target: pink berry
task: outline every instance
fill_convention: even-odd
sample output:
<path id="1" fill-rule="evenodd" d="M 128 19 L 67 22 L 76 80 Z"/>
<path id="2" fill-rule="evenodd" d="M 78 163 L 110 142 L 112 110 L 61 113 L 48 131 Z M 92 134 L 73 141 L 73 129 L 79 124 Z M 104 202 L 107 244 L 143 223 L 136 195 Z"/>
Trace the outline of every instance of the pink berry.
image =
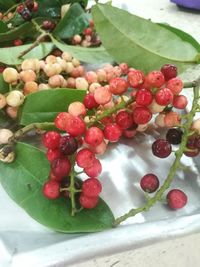
<path id="1" fill-rule="evenodd" d="M 71 118 L 71 114 L 70 114 L 66 112 L 62 112 L 60 113 L 59 113 L 55 119 L 54 124 L 55 122 L 55 126 L 59 129 L 63 131 L 65 131 L 66 127 L 66 124 L 68 120 L 69 119 Z"/>
<path id="2" fill-rule="evenodd" d="M 73 137 L 76 137 L 81 135 L 84 134 L 85 130 L 86 130 L 86 126 L 83 120 L 80 118 L 76 116 L 74 116 L 70 114 L 70 116 L 66 122 L 65 123 L 65 129 L 67 133 Z"/>
<path id="3" fill-rule="evenodd" d="M 155 99 L 157 104 L 164 106 L 166 106 L 172 103 L 173 99 L 173 95 L 170 89 L 166 88 L 165 88 L 158 90 L 155 95 Z"/>
<path id="4" fill-rule="evenodd" d="M 116 95 L 120 95 L 127 91 L 128 87 L 128 84 L 126 80 L 122 78 L 118 77 L 114 78 L 112 78 L 109 83 L 110 87 L 110 90 L 112 94 Z"/>
<path id="5" fill-rule="evenodd" d="M 176 112 L 171 111 L 167 113 L 166 112 L 164 119 L 165 126 L 170 128 L 176 126 L 178 126 L 180 124 L 181 120 L 180 115 Z"/>
<path id="6" fill-rule="evenodd" d="M 58 147 L 59 145 L 60 140 L 61 136 L 58 132 L 54 131 L 50 131 L 46 133 L 45 133 L 42 140 L 45 147 L 49 148 L 50 149 L 54 149 Z"/>
<path id="7" fill-rule="evenodd" d="M 85 168 L 84 170 L 87 175 L 92 178 L 98 177 L 101 174 L 102 170 L 102 166 L 99 160 L 97 159 L 95 159 L 92 166 L 90 167 Z"/>
<path id="8" fill-rule="evenodd" d="M 175 95 L 173 99 L 173 103 L 172 104 L 175 108 L 180 109 L 185 109 L 188 103 L 188 102 L 187 98 L 183 95 Z"/>
<path id="9" fill-rule="evenodd" d="M 115 119 L 117 124 L 119 125 L 121 129 L 127 129 L 131 127 L 133 123 L 133 119 L 132 114 L 126 111 L 121 111 L 116 115 L 116 119 Z"/>
<path id="10" fill-rule="evenodd" d="M 142 189 L 146 192 L 151 193 L 155 192 L 157 190 L 159 186 L 159 181 L 157 176 L 151 173 L 149 173 L 142 177 L 141 182 L 140 180 L 140 185 Z"/>
<path id="11" fill-rule="evenodd" d="M 129 67 L 127 63 L 123 63 L 119 64 L 119 66 L 123 75 L 127 75 L 129 70 Z"/>
<path id="12" fill-rule="evenodd" d="M 85 148 L 83 149 L 82 149 L 77 153 L 76 158 L 77 165 L 82 168 L 86 168 L 90 167 L 94 164 L 95 158 L 95 154 L 90 150 L 86 148 Z"/>
<path id="13" fill-rule="evenodd" d="M 127 129 L 123 131 L 123 136 L 126 138 L 133 138 L 137 133 L 136 129 Z"/>
<path id="14" fill-rule="evenodd" d="M 55 148 L 57 149 L 48 149 L 47 154 L 46 152 L 47 159 L 51 162 L 63 156 L 62 155 L 62 154 L 59 149 Z"/>
<path id="15" fill-rule="evenodd" d="M 85 142 L 91 146 L 95 146 L 93 147 L 100 145 L 102 143 L 104 136 L 102 130 L 97 127 L 92 127 L 88 129 L 85 134 Z"/>
<path id="16" fill-rule="evenodd" d="M 167 195 L 167 200 L 168 204 L 171 209 L 180 209 L 184 207 L 186 205 L 187 201 L 187 195 L 182 191 L 178 189 L 174 189 L 170 191 L 169 191 Z"/>
<path id="17" fill-rule="evenodd" d="M 171 144 L 166 140 L 164 139 L 157 139 L 152 145 L 152 151 L 155 156 L 161 158 L 165 158 L 169 156 L 171 154 L 172 150 Z"/>
<path id="18" fill-rule="evenodd" d="M 161 71 L 162 72 L 164 76 L 166 81 L 167 81 L 171 79 L 176 77 L 177 75 L 177 67 L 174 65 L 170 64 L 166 64 L 162 66 Z"/>
<path id="19" fill-rule="evenodd" d="M 167 82 L 166 87 L 171 90 L 171 92 L 175 95 L 179 94 L 182 90 L 183 88 L 183 83 L 181 79 L 177 78 L 172 78 L 174 79 L 171 79 Z"/>
<path id="20" fill-rule="evenodd" d="M 90 148 L 95 154 L 102 155 L 104 154 L 107 148 L 107 145 L 105 141 L 103 139 L 103 142 L 97 146 L 95 147 L 90 147 Z"/>
<path id="21" fill-rule="evenodd" d="M 163 75 L 161 71 L 151 71 L 153 72 L 149 72 L 146 78 L 147 78 L 147 80 L 151 87 L 154 87 L 159 88 L 164 85 L 165 81 L 164 75 Z"/>
<path id="22" fill-rule="evenodd" d="M 63 177 L 68 176 L 71 170 L 71 164 L 68 158 L 61 158 L 54 160 L 51 164 L 52 173 L 57 177 Z"/>
<path id="23" fill-rule="evenodd" d="M 80 199 L 79 200 L 82 207 L 88 209 L 92 209 L 96 207 L 98 203 L 99 199 L 98 197 L 89 197 L 85 196 L 83 193 L 80 195 Z"/>
<path id="24" fill-rule="evenodd" d="M 144 107 L 136 107 L 133 112 L 133 119 L 136 124 L 145 124 L 150 121 L 152 117 L 152 113 L 150 112 L 148 108 Z"/>
<path id="25" fill-rule="evenodd" d="M 83 103 L 77 101 L 72 103 L 71 103 L 68 108 L 68 110 L 69 114 L 70 114 L 74 116 L 85 116 L 86 114 L 86 109 Z"/>
<path id="26" fill-rule="evenodd" d="M 87 73 L 86 71 L 85 78 L 89 84 L 95 83 L 98 82 L 98 78 L 97 74 L 93 71 L 88 71 Z"/>
<path id="27" fill-rule="evenodd" d="M 96 108 L 100 105 L 95 101 L 94 94 L 92 93 L 88 93 L 90 94 L 87 94 L 84 98 L 83 102 L 86 108 L 90 110 L 94 108 Z"/>
<path id="28" fill-rule="evenodd" d="M 128 75 L 127 80 L 131 87 L 136 88 L 138 88 L 142 83 L 143 85 L 143 83 L 145 79 L 144 73 L 142 71 L 138 70 L 131 69 L 131 71 L 129 71 Z"/>
<path id="29" fill-rule="evenodd" d="M 137 91 L 135 100 L 137 104 L 142 106 L 146 106 L 150 105 L 153 99 L 153 97 L 151 91 L 150 91 L 147 89 L 141 89 Z"/>
<path id="30" fill-rule="evenodd" d="M 59 182 L 60 183 L 63 179 L 63 177 L 55 176 L 53 172 L 52 171 L 51 169 L 49 176 L 50 180 Z"/>
<path id="31" fill-rule="evenodd" d="M 115 123 L 111 123 L 107 125 L 106 125 L 104 129 L 104 135 L 105 139 L 109 140 L 111 142 L 117 142 L 121 136 L 122 135 L 122 131 L 120 127 Z"/>
<path id="32" fill-rule="evenodd" d="M 90 28 L 86 28 L 83 33 L 85 35 L 92 35 L 93 31 L 93 29 L 89 27 Z"/>
<path id="33" fill-rule="evenodd" d="M 94 91 L 94 95 L 95 101 L 99 104 L 104 105 L 108 103 L 112 98 L 112 94 L 109 89 L 109 87 L 105 86 L 104 87 L 100 87 L 98 88 Z"/>
<path id="34" fill-rule="evenodd" d="M 100 181 L 98 179 L 94 178 L 90 178 L 86 180 L 83 183 L 82 188 L 82 192 L 85 196 L 90 197 L 97 197 L 100 193 L 102 191 L 102 187 Z"/>
<path id="35" fill-rule="evenodd" d="M 46 182 L 43 187 L 43 192 L 44 196 L 48 198 L 49 199 L 57 199 L 60 195 L 60 184 L 56 181 L 51 180 L 47 182 Z"/>

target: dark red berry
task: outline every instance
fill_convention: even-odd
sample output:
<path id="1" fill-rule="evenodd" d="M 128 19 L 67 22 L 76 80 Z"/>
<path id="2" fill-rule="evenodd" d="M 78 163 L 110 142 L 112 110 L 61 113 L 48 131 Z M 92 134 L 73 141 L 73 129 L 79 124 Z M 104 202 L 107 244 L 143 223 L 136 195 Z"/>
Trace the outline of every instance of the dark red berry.
<path id="1" fill-rule="evenodd" d="M 88 197 L 83 194 L 82 195 L 81 193 L 80 198 L 79 200 L 82 207 L 88 209 L 92 209 L 96 207 L 98 203 L 99 199 L 98 197 Z"/>
<path id="2" fill-rule="evenodd" d="M 42 139 L 43 143 L 45 147 L 50 149 L 54 149 L 59 147 L 59 143 L 61 138 L 61 136 L 58 132 L 54 131 L 50 131 L 46 133 L 45 133 Z"/>
<path id="3" fill-rule="evenodd" d="M 50 30 L 50 31 L 54 29 L 56 25 L 55 24 L 55 23 L 49 20 L 45 20 L 44 22 L 43 20 L 42 27 L 42 28 L 46 30 Z"/>
<path id="4" fill-rule="evenodd" d="M 90 197 L 97 197 L 100 193 L 102 191 L 102 187 L 100 181 L 98 179 L 94 178 L 90 178 L 86 180 L 83 183 L 82 188 L 82 192 L 85 196 Z"/>
<path id="5" fill-rule="evenodd" d="M 94 94 L 92 93 L 87 94 L 84 98 L 83 103 L 84 104 L 86 108 L 90 110 L 91 109 L 96 108 L 100 105 L 95 101 Z"/>
<path id="6" fill-rule="evenodd" d="M 64 136 L 62 137 L 61 138 L 59 144 L 59 148 L 61 152 L 65 155 L 71 155 L 75 153 L 78 148 L 78 143 L 76 139 L 74 137 L 70 136 Z"/>
<path id="7" fill-rule="evenodd" d="M 126 111 L 121 111 L 116 115 L 116 119 L 115 119 L 117 124 L 119 125 L 121 129 L 127 129 L 131 127 L 133 123 L 133 119 L 132 114 Z"/>
<path id="8" fill-rule="evenodd" d="M 195 139 L 195 147 L 198 149 L 200 149 L 200 136 L 196 136 Z"/>
<path id="9" fill-rule="evenodd" d="M 24 9 L 24 5 L 22 4 L 21 4 L 17 7 L 16 11 L 20 14 L 21 14 Z"/>
<path id="10" fill-rule="evenodd" d="M 34 6 L 32 10 L 33 12 L 37 12 L 38 10 L 38 6 L 39 6 L 37 2 L 34 1 Z"/>
<path id="11" fill-rule="evenodd" d="M 104 136 L 102 130 L 97 127 L 92 127 L 88 129 L 85 134 L 85 139 L 84 137 L 85 142 L 91 146 L 95 147 L 99 145 L 103 142 Z"/>
<path id="12" fill-rule="evenodd" d="M 141 89 L 137 91 L 135 100 L 137 104 L 142 106 L 146 106 L 150 105 L 153 99 L 153 96 L 150 90 L 146 89 L 142 88 L 144 89 Z"/>
<path id="13" fill-rule="evenodd" d="M 48 149 L 46 155 L 48 160 L 51 162 L 63 156 L 62 155 L 62 154 L 59 149 L 55 148 L 57 149 Z"/>
<path id="14" fill-rule="evenodd" d="M 30 12 L 28 8 L 24 8 L 20 14 L 25 21 L 27 21 L 31 20 L 32 17 Z"/>
<path id="15" fill-rule="evenodd" d="M 99 160 L 97 159 L 95 159 L 92 166 L 85 168 L 84 170 L 87 175 L 92 178 L 98 177 L 101 173 L 102 171 L 102 166 Z"/>
<path id="16" fill-rule="evenodd" d="M 90 150 L 86 148 L 85 148 L 83 149 L 82 149 L 77 153 L 76 158 L 77 165 L 82 168 L 86 168 L 90 167 L 94 164 L 95 158 L 95 154 Z"/>
<path id="17" fill-rule="evenodd" d="M 34 7 L 34 0 L 26 0 L 25 3 L 26 6 L 31 12 Z"/>
<path id="18" fill-rule="evenodd" d="M 184 154 L 185 155 L 188 157 L 194 157 L 198 156 L 200 152 L 199 149 L 195 148 L 195 149 L 188 148 L 189 150 L 190 151 L 185 151 Z"/>
<path id="19" fill-rule="evenodd" d="M 111 124 L 107 124 L 104 129 L 104 135 L 105 139 L 109 140 L 111 142 L 117 142 L 120 138 L 122 134 L 122 131 L 120 127 L 115 123 L 109 123 Z"/>
<path id="20" fill-rule="evenodd" d="M 170 144 L 174 144 L 174 145 L 182 143 L 181 142 L 183 133 L 181 129 L 177 128 L 171 128 L 173 129 L 169 129 L 166 135 L 166 139 Z"/>
<path id="21" fill-rule="evenodd" d="M 63 177 L 68 176 L 71 170 L 71 164 L 68 158 L 60 158 L 55 160 L 51 163 L 51 167 L 53 174 L 57 177 Z"/>
<path id="22" fill-rule="evenodd" d="M 47 182 L 46 182 L 43 187 L 43 192 L 44 196 L 48 198 L 49 199 L 57 199 L 60 195 L 60 184 L 56 181 L 51 180 Z"/>
<path id="23" fill-rule="evenodd" d="M 133 119 L 136 124 L 145 124 L 150 121 L 152 117 L 152 113 L 150 111 L 147 107 L 136 107 L 133 112 Z"/>
<path id="24" fill-rule="evenodd" d="M 143 176 L 140 182 L 140 185 L 142 189 L 146 192 L 151 193 L 155 192 L 158 189 L 159 185 L 159 181 L 157 176 L 151 173 L 149 174 L 145 174 L 147 175 Z"/>
<path id="25" fill-rule="evenodd" d="M 167 195 L 167 200 L 168 204 L 171 209 L 180 209 L 184 207 L 186 205 L 187 201 L 187 195 L 182 191 L 178 189 L 174 189 L 170 191 L 169 191 Z"/>
<path id="26" fill-rule="evenodd" d="M 167 140 L 163 139 L 159 139 L 155 141 L 152 145 L 152 151 L 154 155 L 160 158 L 164 158 L 168 157 L 171 153 L 172 149 L 171 145 Z"/>
<path id="27" fill-rule="evenodd" d="M 162 72 L 164 76 L 166 81 L 170 80 L 171 79 L 176 77 L 177 75 L 177 67 L 175 65 L 171 64 L 166 64 L 162 66 L 161 71 Z"/>

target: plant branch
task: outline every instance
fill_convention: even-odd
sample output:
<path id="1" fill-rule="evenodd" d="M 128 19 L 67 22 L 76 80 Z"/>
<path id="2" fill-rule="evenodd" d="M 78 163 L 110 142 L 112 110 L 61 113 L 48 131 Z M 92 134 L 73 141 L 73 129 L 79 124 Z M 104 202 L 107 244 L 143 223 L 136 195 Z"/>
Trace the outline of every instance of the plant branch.
<path id="1" fill-rule="evenodd" d="M 193 92 L 194 92 L 194 96 L 192 106 L 192 108 L 188 115 L 187 120 L 185 123 L 185 129 L 179 149 L 175 152 L 175 159 L 171 167 L 168 175 L 165 181 L 161 187 L 157 192 L 154 197 L 151 197 L 144 206 L 138 208 L 132 209 L 129 212 L 118 218 L 112 223 L 114 227 L 118 225 L 130 217 L 132 217 L 141 212 L 148 211 L 154 204 L 162 199 L 164 193 L 170 186 L 176 174 L 176 172 L 180 165 L 180 161 L 183 154 L 186 148 L 187 140 L 190 133 L 190 129 L 195 115 L 198 104 L 199 93 L 200 87 L 200 78 L 192 83 L 190 83 L 194 85 Z"/>

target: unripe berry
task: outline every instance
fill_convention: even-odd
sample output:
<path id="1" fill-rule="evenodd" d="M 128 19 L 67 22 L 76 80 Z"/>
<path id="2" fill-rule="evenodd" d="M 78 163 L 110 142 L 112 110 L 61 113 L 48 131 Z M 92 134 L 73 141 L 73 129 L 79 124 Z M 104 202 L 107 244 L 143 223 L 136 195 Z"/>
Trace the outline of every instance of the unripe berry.
<path id="1" fill-rule="evenodd" d="M 20 78 L 23 82 L 27 83 L 25 82 L 31 82 L 36 80 L 36 75 L 34 71 L 30 70 L 24 70 L 26 71 L 21 71 L 20 74 Z"/>
<path id="2" fill-rule="evenodd" d="M 197 119 L 193 122 L 192 127 L 193 131 L 194 129 L 199 135 L 200 133 L 200 118 L 198 119 Z"/>
<path id="3" fill-rule="evenodd" d="M 140 182 L 140 185 L 143 190 L 148 193 L 152 193 L 154 192 L 158 189 L 159 185 L 159 181 L 157 176 L 151 173 L 149 174 L 145 174 L 147 175 L 143 176 Z"/>
<path id="4" fill-rule="evenodd" d="M 164 86 L 165 80 L 164 76 L 161 71 L 151 71 L 153 72 L 149 72 L 146 78 L 150 86 L 153 87 L 160 88 L 163 84 Z"/>
<path id="5" fill-rule="evenodd" d="M 47 182 L 46 182 L 43 187 L 43 192 L 44 196 L 48 198 L 49 199 L 57 199 L 60 195 L 60 186 L 59 182 L 51 180 Z"/>
<path id="6" fill-rule="evenodd" d="M 89 91 L 90 93 L 94 93 L 94 91 L 98 88 L 102 86 L 98 83 L 92 83 L 89 87 Z"/>
<path id="7" fill-rule="evenodd" d="M 89 85 L 86 79 L 81 77 L 80 78 L 76 78 L 76 89 L 84 90 L 88 90 Z"/>
<path id="8" fill-rule="evenodd" d="M 86 108 L 83 103 L 76 101 L 77 102 L 73 102 L 69 105 L 68 110 L 69 113 L 74 116 L 85 116 L 86 114 Z"/>
<path id="9" fill-rule="evenodd" d="M 37 92 L 38 90 L 38 84 L 35 82 L 26 82 L 24 86 L 24 90 L 23 91 L 25 95 L 27 95 L 31 93 Z"/>
<path id="10" fill-rule="evenodd" d="M 107 145 L 105 141 L 102 141 L 102 143 L 95 147 L 90 147 L 90 148 L 95 154 L 102 155 L 104 154 L 107 148 Z"/>
<path id="11" fill-rule="evenodd" d="M 66 62 L 66 68 L 65 69 L 66 73 L 71 74 L 73 72 L 74 68 L 73 64 L 70 62 Z"/>
<path id="12" fill-rule="evenodd" d="M 80 44 L 82 40 L 82 37 L 80 35 L 76 34 L 77 35 L 74 35 L 72 39 L 72 43 L 75 45 Z"/>
<path id="13" fill-rule="evenodd" d="M 184 207 L 187 203 L 187 198 L 186 194 L 182 191 L 178 189 L 174 189 L 170 191 L 169 191 L 167 195 L 167 200 L 168 204 L 171 209 L 180 209 Z"/>
<path id="14" fill-rule="evenodd" d="M 165 127 L 165 121 L 164 123 L 165 114 L 158 114 L 155 119 L 155 123 L 157 126 L 162 128 Z"/>
<path id="15" fill-rule="evenodd" d="M 142 132 L 146 131 L 148 127 L 148 123 L 146 124 L 139 124 L 137 128 L 136 129 L 137 132 Z"/>
<path id="16" fill-rule="evenodd" d="M 139 70 L 137 70 L 131 69 L 133 70 L 129 71 L 127 79 L 131 87 L 136 88 L 137 88 L 142 84 L 143 84 L 145 77 L 143 72 Z"/>
<path id="17" fill-rule="evenodd" d="M 106 71 L 103 69 L 98 69 L 96 72 L 98 80 L 98 82 L 102 83 L 100 82 L 106 82 L 107 81 L 106 76 Z"/>
<path id="18" fill-rule="evenodd" d="M 169 80 L 166 85 L 167 88 L 171 90 L 172 93 L 176 95 L 180 93 L 182 91 L 183 87 L 183 83 L 181 79 L 177 78 L 172 78 L 174 79 Z"/>
<path id="19" fill-rule="evenodd" d="M 5 82 L 10 83 L 16 82 L 19 78 L 19 75 L 16 69 L 12 68 L 6 68 L 3 72 L 3 77 L 5 81 Z"/>
<path id="20" fill-rule="evenodd" d="M 60 66 L 62 68 L 62 72 L 66 72 L 68 65 L 68 63 L 66 61 L 59 57 L 57 57 L 57 62 Z"/>
<path id="21" fill-rule="evenodd" d="M 93 147 L 95 147 L 101 144 L 103 141 L 104 136 L 102 130 L 97 127 L 92 127 L 88 129 L 85 134 L 85 138 L 84 139 L 86 143 Z"/>
<path id="22" fill-rule="evenodd" d="M 35 59 L 37 58 L 33 59 L 27 59 L 23 61 L 21 66 L 22 70 L 32 70 L 37 73 L 38 71 L 39 73 L 40 67 L 40 63 L 39 59 Z"/>
<path id="23" fill-rule="evenodd" d="M 90 150 L 86 148 L 82 149 L 77 153 L 76 158 L 77 165 L 82 168 L 86 168 L 90 167 L 94 164 L 95 158 L 95 157 L 94 153 Z"/>
<path id="24" fill-rule="evenodd" d="M 133 112 L 133 121 L 137 124 L 144 124 L 148 123 L 151 119 L 152 118 L 152 114 L 149 110 L 148 108 L 144 107 L 136 107 Z"/>
<path id="25" fill-rule="evenodd" d="M 98 77 L 96 73 L 93 71 L 88 71 L 87 73 L 86 71 L 85 77 L 89 84 L 96 83 L 98 81 Z"/>
<path id="26" fill-rule="evenodd" d="M 62 57 L 65 61 L 70 62 L 72 61 L 72 55 L 71 54 L 67 52 L 63 52 L 62 55 Z"/>
<path id="27" fill-rule="evenodd" d="M 39 84 L 38 89 L 39 90 L 46 90 L 50 89 L 50 86 L 47 84 L 41 83 L 43 84 Z"/>
<path id="28" fill-rule="evenodd" d="M 65 80 L 62 75 L 53 75 L 55 76 L 51 76 L 48 81 L 49 88 L 50 87 L 54 88 L 58 88 L 62 87 L 63 84 Z"/>
<path id="29" fill-rule="evenodd" d="M 120 138 L 122 134 L 122 131 L 120 127 L 115 123 L 109 123 L 111 124 L 107 124 L 104 129 L 104 135 L 105 139 L 109 140 L 111 142 L 117 142 Z"/>
<path id="30" fill-rule="evenodd" d="M 2 94 L 0 94 L 0 109 L 2 109 L 6 106 L 7 102 L 6 101 L 6 97 Z"/>
<path id="31" fill-rule="evenodd" d="M 14 90 L 10 92 L 6 98 L 6 101 L 9 106 L 13 107 L 17 107 L 23 104 L 25 96 L 24 98 L 24 96 L 22 92 L 17 90 Z"/>
<path id="32" fill-rule="evenodd" d="M 164 118 L 164 120 L 165 126 L 170 128 L 176 126 L 180 124 L 181 118 L 180 120 L 180 115 L 177 113 L 172 111 L 167 113 L 166 114 Z"/>
<path id="33" fill-rule="evenodd" d="M 57 63 L 57 59 L 56 56 L 52 55 L 48 55 L 50 56 L 47 56 L 45 60 L 46 64 L 52 64 Z"/>
<path id="34" fill-rule="evenodd" d="M 159 113 L 163 111 L 165 107 L 165 106 L 160 105 L 153 99 L 152 103 L 148 106 L 148 108 L 151 112 L 153 114 Z"/>
<path id="35" fill-rule="evenodd" d="M 173 103 L 172 104 L 175 108 L 180 109 L 185 109 L 188 103 L 188 102 L 187 98 L 183 95 L 175 95 L 173 99 Z"/>
<path id="36" fill-rule="evenodd" d="M 126 92 L 128 88 L 128 84 L 125 79 L 118 77 L 114 78 L 112 78 L 109 83 L 110 92 L 115 95 L 120 95 Z"/>
<path id="37" fill-rule="evenodd" d="M 112 94 L 109 89 L 109 87 L 105 86 L 104 87 L 100 87 L 98 88 L 94 91 L 94 95 L 95 101 L 99 104 L 104 105 L 108 103 L 111 99 L 112 98 Z"/>
<path id="38" fill-rule="evenodd" d="M 6 112 L 9 117 L 13 119 L 16 119 L 17 117 L 18 111 L 18 107 L 13 107 L 7 106 L 6 108 Z"/>
<path id="39" fill-rule="evenodd" d="M 49 77 L 53 76 L 57 74 L 57 69 L 55 65 L 53 64 L 46 64 L 44 68 L 44 70 L 45 74 Z"/>
<path id="40" fill-rule="evenodd" d="M 76 88 L 76 80 L 74 78 L 70 77 L 67 79 L 67 87 L 70 88 Z"/>
<path id="41" fill-rule="evenodd" d="M 74 66 L 75 67 L 81 66 L 80 65 L 80 61 L 78 59 L 74 58 L 73 57 L 72 61 L 71 61 Z"/>
<path id="42" fill-rule="evenodd" d="M 13 132 L 8 129 L 0 129 L 0 144 L 6 144 L 10 141 L 8 140 L 13 137 Z"/>

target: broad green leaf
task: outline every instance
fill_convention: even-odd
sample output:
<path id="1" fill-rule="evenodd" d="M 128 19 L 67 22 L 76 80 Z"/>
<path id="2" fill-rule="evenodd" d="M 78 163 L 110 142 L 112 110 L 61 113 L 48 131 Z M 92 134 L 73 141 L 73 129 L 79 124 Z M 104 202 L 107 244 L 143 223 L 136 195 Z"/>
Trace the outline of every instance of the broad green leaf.
<path id="1" fill-rule="evenodd" d="M 3 33 L 8 31 L 9 30 L 6 24 L 2 21 L 0 21 L 0 33 Z"/>
<path id="2" fill-rule="evenodd" d="M 198 55 L 197 49 L 191 44 L 183 40 L 173 32 L 150 21 L 131 14 L 126 11 L 108 5 L 98 4 L 93 7 L 92 13 L 95 24 L 95 26 L 104 46 L 108 52 L 118 63 L 122 62 L 126 62 L 131 66 L 148 71 L 155 69 L 159 69 L 164 63 L 172 63 L 177 65 L 183 69 L 188 67 L 188 65 L 197 64 L 196 59 Z"/>
<path id="3" fill-rule="evenodd" d="M 52 122 L 60 111 L 67 111 L 68 106 L 71 102 L 78 101 L 82 101 L 86 93 L 86 90 L 66 89 L 52 89 L 38 92 L 28 95 L 23 106 L 21 111 L 20 122 L 21 125 L 27 125 L 31 123 L 38 122 Z"/>
<path id="4" fill-rule="evenodd" d="M 0 8 L 5 9 L 6 10 L 10 8 L 16 4 L 15 1 L 11 0 L 0 0 Z"/>
<path id="5" fill-rule="evenodd" d="M 21 64 L 24 59 L 31 58 L 36 58 L 41 59 L 48 55 L 53 49 L 54 45 L 53 44 L 49 42 L 50 43 L 42 43 L 33 49 L 22 58 L 20 60 L 18 57 L 20 54 L 22 52 L 32 45 L 32 44 L 25 45 L 13 47 L 4 48 L 0 48 L 0 62 L 6 64 L 10 65 L 14 65 Z"/>
<path id="6" fill-rule="evenodd" d="M 62 51 L 66 51 L 70 53 L 71 53 L 72 56 L 75 57 L 80 60 L 87 63 L 104 63 L 113 62 L 113 61 L 112 57 L 108 54 L 103 46 L 92 48 L 87 48 L 79 46 L 73 46 L 67 45 L 58 41 L 54 38 L 52 38 L 54 45 Z"/>
<path id="7" fill-rule="evenodd" d="M 70 8 L 63 18 L 60 21 L 57 25 L 53 33 L 53 35 L 61 39 L 65 39 L 73 37 L 76 34 L 82 33 L 84 29 L 88 27 L 89 26 L 89 22 L 87 14 L 85 12 L 82 7 L 78 3 L 74 3 Z"/>
<path id="8" fill-rule="evenodd" d="M 0 129 L 3 128 L 9 128 L 11 129 L 12 125 L 13 127 L 15 123 L 10 117 L 9 118 L 3 110 L 0 110 Z"/>
<path id="9" fill-rule="evenodd" d="M 3 76 L 4 75 L 0 74 L 0 93 L 3 94 L 9 91 L 9 84 L 4 81 Z"/>
<path id="10" fill-rule="evenodd" d="M 34 219 L 43 225 L 53 230 L 66 233 L 89 232 L 95 232 L 110 228 L 112 227 L 113 216 L 111 211 L 104 201 L 100 199 L 100 202 L 96 208 L 92 210 L 83 210 L 74 217 L 70 215 L 70 202 L 64 198 L 60 198 L 57 200 L 49 200 L 43 196 L 42 191 L 43 184 L 47 179 L 49 174 L 50 168 L 49 164 L 45 156 L 45 153 L 29 145 L 22 143 L 18 143 L 16 147 L 16 160 L 10 164 L 6 164 L 0 163 L 0 181 L 3 187 L 10 197 Z"/>

